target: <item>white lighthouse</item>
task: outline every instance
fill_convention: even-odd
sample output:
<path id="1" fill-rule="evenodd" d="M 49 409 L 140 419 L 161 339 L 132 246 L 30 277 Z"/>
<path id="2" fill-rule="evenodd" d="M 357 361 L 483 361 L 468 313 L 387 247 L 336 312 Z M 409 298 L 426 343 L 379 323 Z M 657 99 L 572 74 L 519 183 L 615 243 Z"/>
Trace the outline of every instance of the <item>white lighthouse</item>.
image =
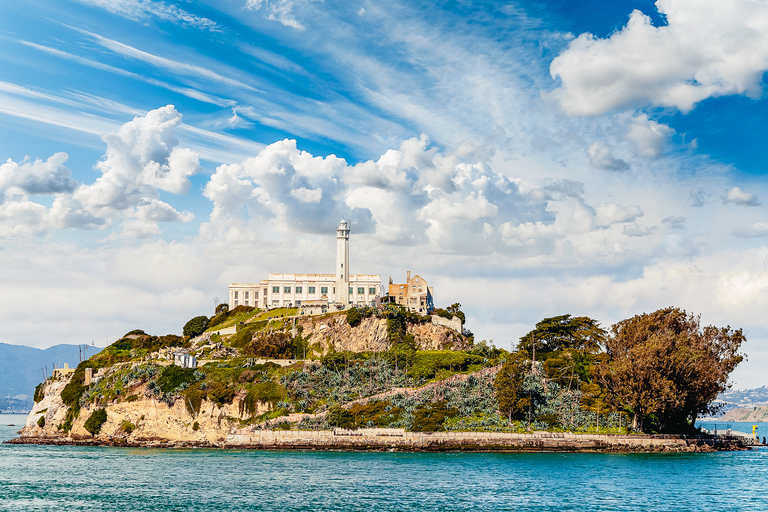
<path id="1" fill-rule="evenodd" d="M 345 304 L 349 303 L 349 290 L 350 282 L 349 259 L 349 240 L 350 228 L 348 220 L 342 219 L 337 227 L 336 281 L 335 286 L 336 290 L 335 299 L 337 303 Z"/>

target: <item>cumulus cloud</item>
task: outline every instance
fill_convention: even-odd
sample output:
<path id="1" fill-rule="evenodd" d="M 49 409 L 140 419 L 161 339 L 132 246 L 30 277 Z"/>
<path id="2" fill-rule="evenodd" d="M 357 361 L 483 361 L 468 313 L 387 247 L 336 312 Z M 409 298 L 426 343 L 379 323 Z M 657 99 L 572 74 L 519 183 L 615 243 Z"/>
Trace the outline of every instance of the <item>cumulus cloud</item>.
<path id="1" fill-rule="evenodd" d="M 661 154 L 665 144 L 669 136 L 674 133 L 674 130 L 666 125 L 650 120 L 646 114 L 641 114 L 628 120 L 626 139 L 633 145 L 635 153 L 639 156 L 650 158 L 658 158 Z"/>
<path id="2" fill-rule="evenodd" d="M 760 222 L 753 224 L 749 227 L 737 229 L 733 233 L 734 236 L 742 238 L 752 238 L 763 237 L 768 236 L 768 223 Z"/>
<path id="3" fill-rule="evenodd" d="M 19 164 L 9 159 L 4 164 L 0 165 L 0 203 L 4 194 L 11 194 L 16 193 L 36 195 L 50 195 L 60 193 L 72 192 L 78 184 L 71 177 L 71 172 L 64 164 L 68 158 L 68 154 L 59 152 L 53 155 L 45 161 L 38 159 L 32 162 L 26 160 Z"/>
<path id="4" fill-rule="evenodd" d="M 721 197 L 724 204 L 735 204 L 741 206 L 748 206 L 753 207 L 761 204 L 756 195 L 752 193 L 744 191 L 739 187 L 733 187 L 726 190 L 724 194 Z"/>
<path id="5" fill-rule="evenodd" d="M 610 171 L 624 171 L 629 169 L 629 164 L 625 161 L 614 157 L 609 147 L 602 142 L 597 141 L 590 145 L 587 152 L 588 152 L 590 163 L 593 167 Z"/>
<path id="6" fill-rule="evenodd" d="M 179 147 L 174 133 L 181 122 L 181 115 L 170 105 L 135 118 L 103 138 L 107 145 L 106 154 L 96 167 L 102 173 L 93 184 L 80 184 L 71 179 L 71 171 L 64 165 L 68 157 L 65 153 L 56 153 L 46 160 L 25 161 L 18 163 L 9 160 L 0 166 L 0 205 L 4 208 L 0 215 L 0 236 L 11 236 L 41 233 L 49 229 L 98 229 L 107 227 L 116 222 L 141 222 L 143 233 L 158 233 L 157 222 L 187 222 L 194 217 L 191 213 L 177 211 L 169 204 L 158 199 L 161 191 L 177 194 L 186 194 L 190 185 L 189 177 L 200 171 L 198 155 L 189 149 Z M 47 207 L 29 196 L 54 195 L 51 206 Z"/>
<path id="7" fill-rule="evenodd" d="M 561 85 L 551 93 L 566 112 L 572 115 L 597 115 L 616 108 L 644 104 L 675 107 L 686 113 L 705 98 L 743 93 L 758 98 L 761 90 L 761 79 L 768 66 L 768 7 L 765 3 L 748 0 L 725 2 L 714 0 L 657 0 L 656 7 L 668 24 L 654 28 L 649 17 L 637 10 L 632 11 L 626 26 L 603 40 L 585 32 L 572 41 L 567 49 L 554 59 L 550 67 L 551 77 L 560 79 Z"/>

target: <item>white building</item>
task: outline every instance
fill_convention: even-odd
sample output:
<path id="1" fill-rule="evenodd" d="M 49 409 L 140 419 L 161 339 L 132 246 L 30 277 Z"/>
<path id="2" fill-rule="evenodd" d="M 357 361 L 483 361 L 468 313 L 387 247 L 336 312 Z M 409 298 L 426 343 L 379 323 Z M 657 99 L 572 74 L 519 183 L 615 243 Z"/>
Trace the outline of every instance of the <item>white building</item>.
<path id="1" fill-rule="evenodd" d="M 348 221 L 342 219 L 337 228 L 336 268 L 334 274 L 308 273 L 304 274 L 288 273 L 270 273 L 268 279 L 255 283 L 230 283 L 229 288 L 229 305 L 231 309 L 240 305 L 263 308 L 308 306 L 326 308 L 332 303 L 339 306 L 354 305 L 379 305 L 381 297 L 381 280 L 379 275 L 367 274 L 349 274 L 349 241 L 350 227 Z"/>

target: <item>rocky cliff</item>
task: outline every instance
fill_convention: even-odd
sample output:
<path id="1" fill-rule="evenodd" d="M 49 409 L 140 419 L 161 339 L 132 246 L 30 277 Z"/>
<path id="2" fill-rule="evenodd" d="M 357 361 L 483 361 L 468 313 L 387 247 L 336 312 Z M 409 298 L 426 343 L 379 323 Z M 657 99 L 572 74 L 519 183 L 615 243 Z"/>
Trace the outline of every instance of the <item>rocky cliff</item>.
<path id="1" fill-rule="evenodd" d="M 384 352 L 391 348 L 387 323 L 387 319 L 373 316 L 364 319 L 355 327 L 350 326 L 344 314 L 335 314 L 321 317 L 309 317 L 299 320 L 297 324 L 302 328 L 302 336 L 308 340 L 310 346 L 317 346 L 324 355 L 332 349 L 338 352 L 346 351 L 357 352 Z M 417 350 L 468 350 L 471 346 L 470 341 L 459 333 L 447 327 L 430 323 L 408 323 L 405 332 L 413 336 Z"/>

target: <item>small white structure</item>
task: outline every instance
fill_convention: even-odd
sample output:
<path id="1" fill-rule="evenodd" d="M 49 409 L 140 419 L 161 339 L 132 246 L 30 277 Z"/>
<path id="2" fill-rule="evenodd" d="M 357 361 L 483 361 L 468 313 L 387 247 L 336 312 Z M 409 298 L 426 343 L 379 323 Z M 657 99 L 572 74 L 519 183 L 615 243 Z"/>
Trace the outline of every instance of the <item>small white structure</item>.
<path id="1" fill-rule="evenodd" d="M 197 361 L 195 357 L 187 353 L 183 352 L 174 352 L 174 364 L 183 368 L 197 368 Z"/>

